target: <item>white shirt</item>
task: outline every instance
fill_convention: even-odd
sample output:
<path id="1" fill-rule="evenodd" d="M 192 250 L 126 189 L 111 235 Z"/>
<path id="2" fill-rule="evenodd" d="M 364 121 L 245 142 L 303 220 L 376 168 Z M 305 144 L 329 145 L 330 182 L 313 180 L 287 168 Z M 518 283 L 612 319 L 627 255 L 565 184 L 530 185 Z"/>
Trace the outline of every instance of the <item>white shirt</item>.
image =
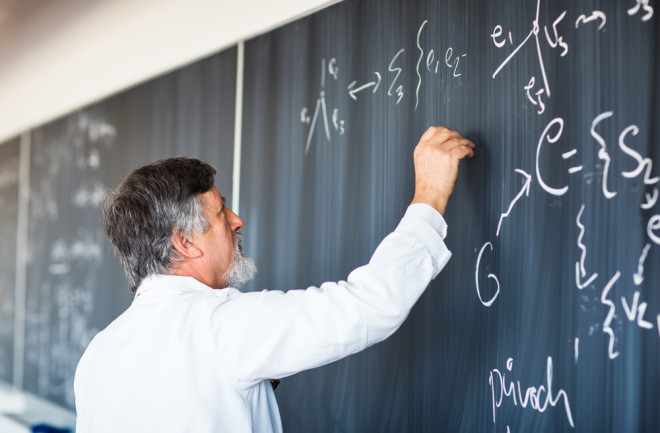
<path id="1" fill-rule="evenodd" d="M 74 384 L 77 414 L 77 433 L 214 432 L 282 432 L 277 404 L 269 379 L 284 377 L 340 359 L 385 339 L 400 326 L 423 291 L 444 266 L 451 255 L 444 243 L 447 223 L 431 206 L 417 204 L 410 206 L 395 231 L 382 241 L 368 264 L 353 271 L 346 281 L 330 282 L 306 290 L 270 291 L 242 293 L 232 288 L 215 290 L 189 277 L 159 275 L 145 279 L 139 287 L 132 305 L 93 339 L 79 363 Z"/>

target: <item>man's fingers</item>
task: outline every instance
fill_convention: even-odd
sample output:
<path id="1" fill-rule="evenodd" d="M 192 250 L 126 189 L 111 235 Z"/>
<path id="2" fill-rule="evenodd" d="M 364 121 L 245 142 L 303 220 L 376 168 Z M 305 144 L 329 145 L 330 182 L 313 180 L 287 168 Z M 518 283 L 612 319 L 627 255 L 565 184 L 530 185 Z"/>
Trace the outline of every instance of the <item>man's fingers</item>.
<path id="1" fill-rule="evenodd" d="M 449 140 L 447 140 L 447 145 L 449 149 L 450 150 L 456 147 L 462 146 L 466 146 L 471 148 L 474 149 L 475 147 L 474 143 L 467 139 L 460 137 L 462 138 L 453 138 Z"/>
<path id="2" fill-rule="evenodd" d="M 453 152 L 455 154 L 461 159 L 465 157 L 474 157 L 474 151 L 475 145 L 470 141 L 466 139 L 455 140 L 456 145 L 449 149 L 449 152 Z"/>
<path id="3" fill-rule="evenodd" d="M 451 130 L 445 127 L 430 127 L 422 136 L 420 141 L 425 141 L 435 143 L 442 143 L 450 139 L 455 138 L 462 138 L 458 132 Z"/>
<path id="4" fill-rule="evenodd" d="M 475 148 L 475 144 L 471 141 L 462 137 L 462 135 L 456 131 L 443 127 L 430 127 L 422 136 L 420 140 L 420 144 L 424 142 L 424 146 L 437 146 L 447 152 L 451 152 L 457 149 L 456 152 L 460 159 L 466 156 L 471 157 L 474 155 L 473 149 Z"/>
<path id="5" fill-rule="evenodd" d="M 429 139 L 436 133 L 437 133 L 437 127 L 429 127 L 423 134 L 420 139 L 420 141 L 425 141 Z"/>
<path id="6" fill-rule="evenodd" d="M 471 157 L 475 154 L 473 150 L 475 147 L 474 143 L 467 139 L 463 138 L 453 138 L 443 143 L 445 150 L 450 153 L 456 151 L 460 154 L 460 158 L 467 156 Z"/>
<path id="7" fill-rule="evenodd" d="M 470 140 L 463 138 L 461 134 L 457 132 L 444 127 L 431 127 L 423 134 L 414 152 L 415 174 L 415 194 L 414 203 L 427 203 L 434 207 L 443 215 L 448 200 L 453 190 L 457 177 L 460 159 L 473 156 L 475 145 Z"/>

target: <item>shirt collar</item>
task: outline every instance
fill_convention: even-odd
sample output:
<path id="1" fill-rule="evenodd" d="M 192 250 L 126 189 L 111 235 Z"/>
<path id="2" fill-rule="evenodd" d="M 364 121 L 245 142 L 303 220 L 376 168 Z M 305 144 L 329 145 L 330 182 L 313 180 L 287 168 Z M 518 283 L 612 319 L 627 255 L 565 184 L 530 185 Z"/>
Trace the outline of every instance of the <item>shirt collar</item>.
<path id="1" fill-rule="evenodd" d="M 193 277 L 185 276 L 164 275 L 160 274 L 147 277 L 143 280 L 136 291 L 135 297 L 151 291 L 159 290 L 157 291 L 163 290 L 181 292 L 200 292 L 213 291 L 214 289 L 200 282 Z"/>

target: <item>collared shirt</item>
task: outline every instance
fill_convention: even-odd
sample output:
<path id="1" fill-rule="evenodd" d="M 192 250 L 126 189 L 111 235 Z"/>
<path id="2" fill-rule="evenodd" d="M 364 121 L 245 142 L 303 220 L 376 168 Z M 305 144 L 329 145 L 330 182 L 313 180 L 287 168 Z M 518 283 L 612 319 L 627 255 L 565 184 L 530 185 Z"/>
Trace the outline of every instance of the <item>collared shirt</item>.
<path id="1" fill-rule="evenodd" d="M 303 290 L 242 293 L 232 288 L 215 290 L 189 277 L 157 275 L 145 279 L 138 289 L 131 306 L 93 339 L 79 363 L 74 383 L 77 414 L 77 433 L 186 432 L 282 432 L 277 404 L 269 379 L 284 377 L 340 359 L 385 339 L 399 327 L 428 284 L 442 269 L 451 255 L 444 243 L 447 223 L 431 206 L 416 204 L 410 206 L 396 229 L 381 242 L 368 264 L 351 272 L 346 281 L 330 282 Z"/>

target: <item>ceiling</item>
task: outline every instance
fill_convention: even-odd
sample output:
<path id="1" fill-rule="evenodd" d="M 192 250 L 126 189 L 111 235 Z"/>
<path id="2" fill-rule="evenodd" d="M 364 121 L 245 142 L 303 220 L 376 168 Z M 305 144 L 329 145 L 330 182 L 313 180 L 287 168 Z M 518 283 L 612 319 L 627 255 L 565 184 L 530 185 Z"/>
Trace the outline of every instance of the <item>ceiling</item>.
<path id="1" fill-rule="evenodd" d="M 30 15 L 37 13 L 42 9 L 49 6 L 49 3 L 54 3 L 47 0 L 0 0 L 0 30 L 13 23 L 19 23 L 29 19 Z"/>

